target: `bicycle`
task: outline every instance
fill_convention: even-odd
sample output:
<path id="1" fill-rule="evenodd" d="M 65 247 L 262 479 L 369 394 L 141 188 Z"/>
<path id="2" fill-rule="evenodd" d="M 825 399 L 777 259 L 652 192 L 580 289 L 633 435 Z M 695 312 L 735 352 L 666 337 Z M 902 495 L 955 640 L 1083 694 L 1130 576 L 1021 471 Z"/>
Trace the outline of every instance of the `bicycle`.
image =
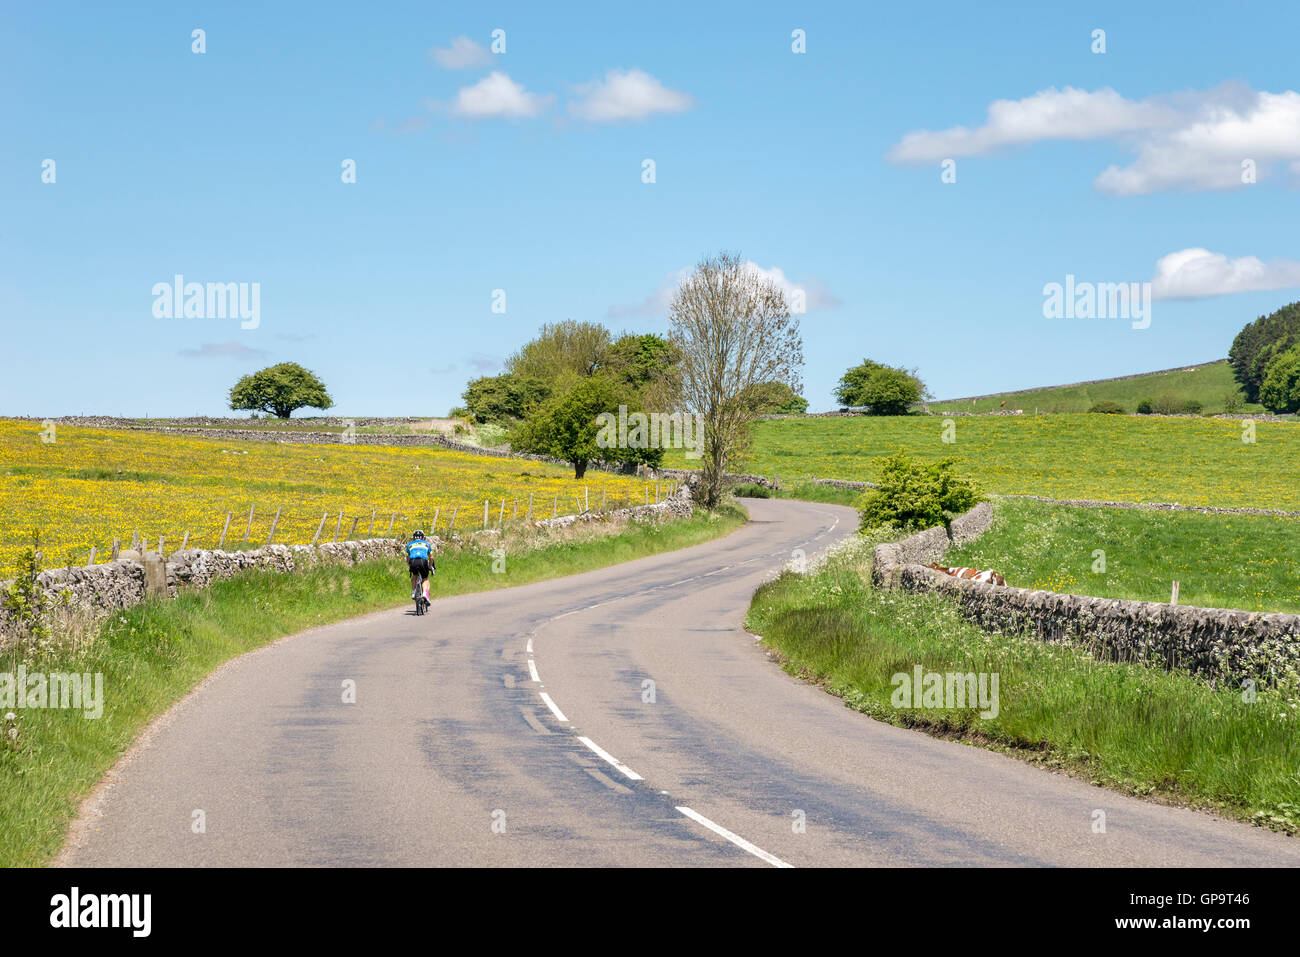
<path id="1" fill-rule="evenodd" d="M 424 583 L 432 579 L 433 568 L 430 568 L 428 579 L 421 580 L 419 575 L 413 573 L 412 578 L 416 580 L 415 591 L 415 614 L 418 616 L 424 615 L 431 605 L 430 600 L 426 597 Z"/>

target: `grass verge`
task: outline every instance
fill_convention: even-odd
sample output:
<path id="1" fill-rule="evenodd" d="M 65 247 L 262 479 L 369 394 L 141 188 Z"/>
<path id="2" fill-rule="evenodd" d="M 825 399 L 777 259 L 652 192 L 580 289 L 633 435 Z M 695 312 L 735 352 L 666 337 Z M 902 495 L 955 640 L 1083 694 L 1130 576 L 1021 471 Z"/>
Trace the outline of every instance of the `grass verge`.
<path id="1" fill-rule="evenodd" d="M 788 572 L 758 590 L 745 624 L 775 652 L 787 672 L 818 683 L 853 708 L 882 721 L 994 749 L 1131 794 L 1214 811 L 1294 834 L 1300 827 L 1300 698 L 1296 689 L 1260 689 L 1252 702 L 1239 689 L 1217 688 L 1200 679 L 1154 666 L 1100 662 L 1079 646 L 1046 643 L 1027 637 L 982 631 L 961 618 L 952 602 L 941 596 L 877 590 L 869 582 L 871 537 L 856 537 L 804 576 Z M 983 719 L 976 708 L 901 709 L 893 706 L 894 674 L 911 675 L 916 664 L 928 671 L 999 675 L 998 715 Z"/>
<path id="2" fill-rule="evenodd" d="M 303 629 L 406 603 L 410 584 L 404 562 L 383 559 L 350 567 L 321 566 L 293 575 L 254 570 L 169 601 L 155 601 L 124 611 L 100 625 L 76 656 L 49 650 L 27 657 L 27 672 L 102 673 L 105 702 L 100 718 L 88 720 L 81 711 L 30 708 L 14 710 L 0 742 L 0 867 L 44 864 L 60 849 L 67 826 L 83 798 L 144 727 L 226 660 Z M 573 529 L 552 539 L 505 541 L 508 558 L 505 573 L 493 574 L 491 549 L 501 547 L 501 539 L 439 555 L 434 597 L 520 585 L 553 577 L 574 574 L 708 541 L 740 527 L 747 520 L 742 510 L 731 505 L 711 514 L 658 524 L 629 524 L 611 535 L 594 528 Z M 16 673 L 19 661 L 12 650 L 1 658 L 0 668 Z"/>

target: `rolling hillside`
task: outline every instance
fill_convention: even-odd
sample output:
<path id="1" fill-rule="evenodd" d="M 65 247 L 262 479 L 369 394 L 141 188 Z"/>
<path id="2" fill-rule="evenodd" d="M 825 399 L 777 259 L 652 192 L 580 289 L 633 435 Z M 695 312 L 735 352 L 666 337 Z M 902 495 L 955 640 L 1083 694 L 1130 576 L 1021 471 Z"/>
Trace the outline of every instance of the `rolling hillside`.
<path id="1" fill-rule="evenodd" d="M 1200 401 L 1206 414 L 1228 411 L 1261 412 L 1263 407 L 1245 403 L 1227 360 L 1223 360 L 1137 375 L 981 396 L 950 399 L 928 403 L 929 410 L 936 413 L 949 411 L 986 412 L 1004 408 L 1057 413 L 1086 412 L 1096 401 L 1107 400 L 1119 403 L 1126 412 L 1133 413 L 1139 401 L 1167 394 Z M 1241 409 L 1226 409 L 1228 396 L 1232 396 L 1242 403 Z"/>

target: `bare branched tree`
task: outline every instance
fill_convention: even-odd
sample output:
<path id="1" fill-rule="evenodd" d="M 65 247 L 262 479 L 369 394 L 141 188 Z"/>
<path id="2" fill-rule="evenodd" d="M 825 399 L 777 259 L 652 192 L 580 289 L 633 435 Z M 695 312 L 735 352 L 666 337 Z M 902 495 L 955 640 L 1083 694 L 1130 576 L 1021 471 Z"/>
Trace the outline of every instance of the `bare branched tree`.
<path id="1" fill-rule="evenodd" d="M 802 346 L 798 320 L 792 317 L 782 291 L 755 267 L 737 255 L 724 253 L 701 261 L 691 275 L 679 286 L 670 305 L 671 340 L 681 353 L 681 395 L 688 412 L 702 413 L 705 433 L 699 498 L 706 507 L 716 507 L 725 490 L 723 477 L 748 445 L 750 425 L 758 414 L 745 391 L 761 383 L 784 382 L 797 393 L 801 388 Z"/>

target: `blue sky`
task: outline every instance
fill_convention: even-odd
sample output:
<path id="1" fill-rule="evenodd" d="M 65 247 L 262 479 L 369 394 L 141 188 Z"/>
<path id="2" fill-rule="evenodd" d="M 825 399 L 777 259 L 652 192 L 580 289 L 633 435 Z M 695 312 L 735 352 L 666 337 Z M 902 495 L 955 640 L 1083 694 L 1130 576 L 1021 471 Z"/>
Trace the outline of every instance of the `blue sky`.
<path id="1" fill-rule="evenodd" d="M 1222 357 L 1242 324 L 1300 296 L 1295 229 L 1300 161 L 1300 101 L 1294 71 L 1295 5 L 1121 3 L 886 6 L 853 3 L 430 4 L 8 4 L 0 33 L 0 312 L 4 325 L 0 412 L 7 414 L 221 415 L 233 380 L 270 362 L 297 360 L 325 378 L 341 415 L 444 415 L 472 377 L 491 372 L 544 322 L 575 318 L 638 331 L 666 331 L 662 301 L 673 277 L 705 255 L 731 249 L 804 290 L 805 394 L 821 410 L 843 369 L 865 357 L 915 368 L 940 398 L 1131 373 Z M 1044 319 L 1042 286 L 1070 274 L 1085 282 L 1155 282 L 1150 328 L 1119 319 Z M 179 273 L 188 281 L 260 283 L 260 321 L 155 317 L 153 287 Z M 1240 183 L 1241 160 L 1257 162 L 1257 183 Z M 792 30 L 806 31 L 806 54 L 792 53 Z M 956 183 L 941 182 L 942 160 L 956 161 Z M 356 161 L 356 183 L 341 182 L 343 160 Z M 205 30 L 206 53 L 192 52 L 192 30 Z M 643 159 L 655 160 L 655 183 L 642 183 Z M 491 311 L 495 289 L 506 291 L 506 313 Z M 1097 28 L 1106 30 L 1106 53 L 1091 52 Z M 496 29 L 505 31 L 505 54 L 490 52 Z M 55 183 L 41 182 L 44 160 L 55 160 Z"/>

